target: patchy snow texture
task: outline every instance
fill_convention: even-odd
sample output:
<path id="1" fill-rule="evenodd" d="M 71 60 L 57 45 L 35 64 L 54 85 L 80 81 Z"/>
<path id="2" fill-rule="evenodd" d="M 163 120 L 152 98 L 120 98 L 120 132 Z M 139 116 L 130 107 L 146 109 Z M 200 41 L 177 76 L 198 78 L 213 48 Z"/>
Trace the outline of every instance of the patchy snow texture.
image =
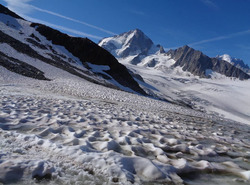
<path id="1" fill-rule="evenodd" d="M 218 183 L 235 184 L 240 183 L 249 184 L 249 160 L 250 154 L 249 147 L 249 126 L 242 125 L 176 105 L 97 85 L 84 80 L 40 61 L 36 61 L 36 66 L 44 70 L 46 75 L 55 80 L 51 81 L 41 81 L 25 77 L 11 72 L 0 66 L 0 162 L 0 183 L 32 184 L 38 182 L 45 184 L 142 184 L 146 183 L 159 184 L 169 184 L 196 183 L 201 184 Z"/>

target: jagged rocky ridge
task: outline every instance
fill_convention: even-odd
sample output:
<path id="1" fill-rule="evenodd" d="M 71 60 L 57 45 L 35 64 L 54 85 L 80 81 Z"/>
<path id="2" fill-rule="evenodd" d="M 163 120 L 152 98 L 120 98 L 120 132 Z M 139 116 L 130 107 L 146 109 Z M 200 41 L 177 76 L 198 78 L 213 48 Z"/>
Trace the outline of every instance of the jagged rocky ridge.
<path id="1" fill-rule="evenodd" d="M 224 55 L 218 56 L 216 56 L 217 59 L 226 61 L 230 63 L 240 69 L 247 73 L 249 73 L 250 71 L 250 67 L 246 64 L 245 64 L 243 60 L 236 58 L 229 56 L 231 55 L 225 54 Z"/>
<path id="2" fill-rule="evenodd" d="M 88 68 L 87 62 L 92 64 L 109 66 L 110 69 L 105 71 L 108 75 L 102 74 L 100 75 L 105 79 L 110 79 L 109 75 L 115 80 L 120 84 L 125 87 L 127 87 L 141 94 L 146 95 L 146 94 L 140 87 L 137 83 L 129 73 L 126 67 L 121 64 L 107 51 L 96 44 L 90 40 L 86 38 L 71 37 L 56 30 L 41 24 L 32 23 L 31 26 L 35 28 L 41 35 L 45 37 L 54 44 L 59 45 L 64 47 L 71 53 L 76 57 L 79 58 L 83 65 Z M 66 62 L 61 58 L 64 56 L 58 56 L 58 54 L 53 52 L 53 55 L 49 54 L 52 59 L 47 58 L 43 56 L 29 46 L 29 45 L 18 40 L 5 33 L 1 32 L 1 43 L 6 43 L 12 47 L 19 52 L 23 53 L 33 58 L 38 59 L 49 64 L 57 67 L 67 71 L 70 73 L 95 83 L 111 87 L 116 88 L 115 85 L 105 84 L 93 79 L 88 77 L 89 73 L 85 71 L 82 71 L 70 64 L 70 61 Z M 33 33 L 26 41 L 42 50 L 47 50 L 54 51 L 52 46 L 48 46 L 43 45 L 39 39 Z M 17 19 L 25 20 L 13 12 L 4 7 L 5 6 L 0 5 L 0 13 L 8 15 L 12 17 L 12 20 Z M 22 71 L 24 70 L 16 69 L 11 71 L 24 75 L 27 74 Z M 37 75 L 26 75 L 26 76 L 41 79 L 47 79 L 44 77 L 37 77 Z M 22 66 L 26 65 L 26 69 L 29 67 L 25 61 L 19 61 L 22 62 Z M 8 68 L 4 65 L 8 63 L 0 63 L 9 70 L 10 68 L 7 64 Z M 5 57 L 5 61 L 11 59 Z M 10 26 L 7 23 L 6 26 Z M 19 65 L 15 65 L 15 69 L 16 67 Z M 36 68 L 31 68 L 34 70 Z"/>
<path id="3" fill-rule="evenodd" d="M 205 55 L 201 52 L 193 49 L 186 45 L 182 47 L 175 50 L 170 50 L 166 53 L 171 56 L 176 62 L 173 67 L 179 66 L 183 67 L 183 71 L 188 71 L 195 75 L 197 75 L 201 77 L 210 77 L 208 76 L 210 75 L 206 74 L 207 70 L 211 70 L 219 73 L 224 75 L 228 77 L 235 77 L 240 79 L 241 80 L 249 79 L 250 77 L 250 76 L 238 68 L 224 60 L 220 60 L 217 58 L 211 58 Z"/>
<path id="4" fill-rule="evenodd" d="M 0 4 L 0 13 L 7 14 L 5 15 L 10 15 L 11 17 L 19 19 L 23 19 L 24 21 L 24 19 L 15 13 L 11 11 L 7 8 L 4 6 Z"/>

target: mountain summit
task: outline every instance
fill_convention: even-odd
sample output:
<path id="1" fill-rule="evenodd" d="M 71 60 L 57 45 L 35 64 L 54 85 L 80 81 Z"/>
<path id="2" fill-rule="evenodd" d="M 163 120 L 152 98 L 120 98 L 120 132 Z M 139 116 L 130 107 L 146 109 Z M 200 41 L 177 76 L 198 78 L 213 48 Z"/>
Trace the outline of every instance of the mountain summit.
<path id="1" fill-rule="evenodd" d="M 104 39 L 98 44 L 101 46 L 105 49 L 109 51 L 112 51 L 112 54 L 117 57 L 121 57 L 124 58 L 133 55 L 143 54 L 147 54 L 153 44 L 152 40 L 147 37 L 141 30 L 137 29 L 124 33 L 113 37 Z"/>
<path id="2" fill-rule="evenodd" d="M 158 45 L 155 45 L 151 39 L 147 36 L 139 29 L 135 29 L 121 34 L 113 37 L 105 38 L 99 42 L 99 46 L 100 46 L 107 50 L 115 56 L 116 58 L 121 59 L 128 59 L 127 62 L 136 65 L 142 62 L 143 58 L 148 57 L 146 56 L 152 55 L 158 52 L 159 53 L 163 53 L 165 52 L 162 46 Z"/>
<path id="3" fill-rule="evenodd" d="M 222 60 L 226 61 L 240 69 L 248 73 L 249 71 L 250 73 L 250 69 L 248 65 L 244 63 L 244 61 L 240 59 L 229 56 L 231 55 L 226 54 L 219 56 L 216 56 L 216 58 L 220 59 L 218 60 Z"/>

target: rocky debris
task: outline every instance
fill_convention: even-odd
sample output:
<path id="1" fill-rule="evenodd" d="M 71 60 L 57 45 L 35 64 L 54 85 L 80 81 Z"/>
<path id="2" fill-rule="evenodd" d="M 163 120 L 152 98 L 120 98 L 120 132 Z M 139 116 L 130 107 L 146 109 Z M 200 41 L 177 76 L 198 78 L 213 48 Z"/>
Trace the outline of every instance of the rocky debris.
<path id="1" fill-rule="evenodd" d="M 49 79 L 45 77 L 43 72 L 36 68 L 26 63 L 16 59 L 8 56 L 1 52 L 0 53 L 0 65 L 11 71 L 19 74 L 24 76 L 34 78 L 40 80 L 49 80 Z"/>

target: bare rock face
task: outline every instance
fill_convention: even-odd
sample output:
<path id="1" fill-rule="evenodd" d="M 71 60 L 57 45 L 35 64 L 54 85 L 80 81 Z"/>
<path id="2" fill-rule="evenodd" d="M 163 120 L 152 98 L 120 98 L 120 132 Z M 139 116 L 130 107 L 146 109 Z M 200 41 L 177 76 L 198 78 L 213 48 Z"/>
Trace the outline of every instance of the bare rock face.
<path id="1" fill-rule="evenodd" d="M 35 27 L 38 32 L 49 40 L 54 44 L 63 46 L 70 52 L 75 56 L 79 58 L 83 63 L 88 62 L 92 64 L 99 65 L 106 65 L 110 67 L 111 70 L 105 71 L 110 75 L 119 83 L 124 86 L 128 87 L 137 92 L 141 94 L 146 95 L 146 93 L 142 90 L 138 84 L 129 73 L 126 67 L 119 63 L 116 58 L 112 55 L 106 50 L 102 48 L 90 40 L 86 38 L 75 37 L 71 37 L 58 31 L 44 25 L 38 24 L 33 23 L 31 26 Z"/>
<path id="2" fill-rule="evenodd" d="M 128 47 L 123 51 L 122 56 L 122 57 L 126 57 L 133 53 L 139 52 L 141 54 L 147 54 L 147 53 L 151 47 L 152 47 L 153 43 L 141 30 L 137 29 L 135 30 L 133 30 L 125 34 L 129 35 L 133 35 L 132 36 L 127 42 L 125 45 L 125 47 Z"/>
<path id="3" fill-rule="evenodd" d="M 240 69 L 247 73 L 249 73 L 250 72 L 250 68 L 247 64 L 246 65 L 242 59 L 235 58 L 228 55 L 229 54 L 223 54 L 225 55 L 217 56 L 216 57 L 217 59 L 226 61 Z"/>
<path id="4" fill-rule="evenodd" d="M 210 58 L 203 54 L 202 52 L 198 51 L 195 50 L 187 46 L 182 46 L 184 47 L 179 48 L 176 50 L 170 50 L 168 53 L 172 58 L 176 60 L 176 62 L 173 67 L 182 66 L 184 71 L 188 71 L 195 75 L 202 77 L 206 77 L 205 73 L 206 69 L 212 69 L 213 66 Z"/>
<path id="5" fill-rule="evenodd" d="M 26 63 L 16 59 L 8 56 L 1 52 L 0 53 L 0 66 L 2 66 L 11 71 L 24 76 L 37 79 L 40 80 L 49 80 L 49 79 L 45 77 L 43 72 L 36 68 Z"/>
<path id="6" fill-rule="evenodd" d="M 176 62 L 173 67 L 182 66 L 184 71 L 188 71 L 195 75 L 197 75 L 201 77 L 208 77 L 210 76 L 206 75 L 206 70 L 212 70 L 228 77 L 235 77 L 240 79 L 241 80 L 249 79 L 250 77 L 250 76 L 240 69 L 229 63 L 223 60 L 220 60 L 216 58 L 211 58 L 205 55 L 201 52 L 193 49 L 186 45 L 182 47 L 175 50 L 171 50 L 166 53 L 171 56 Z"/>
<path id="7" fill-rule="evenodd" d="M 235 77 L 240 79 L 241 80 L 245 80 L 250 78 L 250 76 L 239 68 L 238 68 L 231 64 L 226 61 L 223 60 L 221 61 L 215 58 L 212 58 L 213 68 L 213 70 L 217 72 L 225 75 L 226 76 L 231 77 Z"/>
<path id="8" fill-rule="evenodd" d="M 24 19 L 15 13 L 11 11 L 7 8 L 0 4 L 0 13 L 1 13 L 11 16 L 15 18 L 21 19 L 25 20 Z"/>

